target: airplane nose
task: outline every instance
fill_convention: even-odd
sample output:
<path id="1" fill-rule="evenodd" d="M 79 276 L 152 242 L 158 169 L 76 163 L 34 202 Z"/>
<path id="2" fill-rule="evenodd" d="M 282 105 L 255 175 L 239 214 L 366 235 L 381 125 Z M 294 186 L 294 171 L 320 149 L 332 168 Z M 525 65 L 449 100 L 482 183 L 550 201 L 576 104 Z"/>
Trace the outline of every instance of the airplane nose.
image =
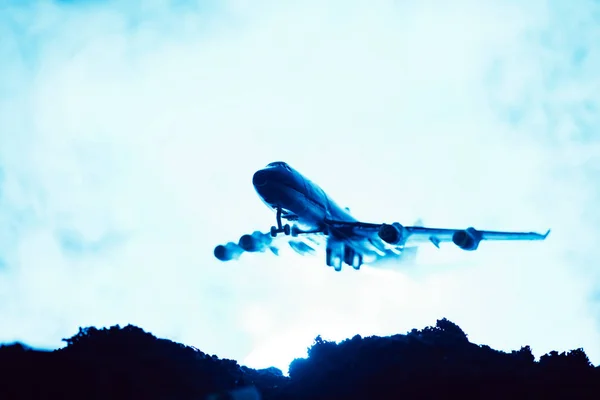
<path id="1" fill-rule="evenodd" d="M 268 180 L 268 172 L 264 170 L 259 170 L 253 175 L 252 182 L 255 187 L 260 187 L 266 185 L 266 184 Z"/>

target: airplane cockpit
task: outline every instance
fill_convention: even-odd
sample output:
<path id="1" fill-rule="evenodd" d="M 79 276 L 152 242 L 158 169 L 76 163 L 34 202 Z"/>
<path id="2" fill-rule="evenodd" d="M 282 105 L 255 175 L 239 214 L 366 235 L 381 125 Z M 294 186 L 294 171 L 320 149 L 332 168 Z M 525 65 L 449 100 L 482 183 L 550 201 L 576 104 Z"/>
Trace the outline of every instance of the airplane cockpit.
<path id="1" fill-rule="evenodd" d="M 285 162 L 279 161 L 275 161 L 277 162 L 272 162 L 268 164 L 267 163 L 267 167 L 281 167 L 289 171 L 291 171 L 291 169 L 289 165 Z"/>

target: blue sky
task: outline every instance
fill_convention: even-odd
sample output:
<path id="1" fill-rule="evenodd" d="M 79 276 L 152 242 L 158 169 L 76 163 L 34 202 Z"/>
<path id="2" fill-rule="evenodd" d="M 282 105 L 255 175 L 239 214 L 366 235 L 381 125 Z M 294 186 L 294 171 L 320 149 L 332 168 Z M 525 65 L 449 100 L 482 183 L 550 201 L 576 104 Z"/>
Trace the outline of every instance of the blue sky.
<path id="1" fill-rule="evenodd" d="M 80 326 L 134 323 L 151 332 L 254 367 L 275 365 L 285 371 L 292 358 L 302 356 L 317 334 L 336 341 L 359 334 L 393 334 L 432 324 L 444 316 L 462 326 L 472 341 L 507 350 L 530 344 L 535 355 L 583 347 L 595 365 L 600 363 L 598 243 L 600 145 L 598 107 L 600 103 L 598 3 L 558 1 L 455 2 L 245 2 L 226 2 L 77 2 L 30 2 L 5 6 L 0 19 L 0 309 L 1 341 L 20 340 L 38 347 L 57 347 Z M 325 267 L 323 258 L 304 258 L 293 253 L 245 255 L 236 263 L 221 263 L 212 257 L 213 246 L 271 226 L 275 217 L 256 196 L 251 184 L 252 172 L 273 160 L 286 160 L 363 220 L 411 223 L 420 216 L 428 226 L 553 231 L 544 243 L 484 243 L 477 252 L 463 252 L 449 245 L 422 249 L 419 268 L 335 272 Z"/>

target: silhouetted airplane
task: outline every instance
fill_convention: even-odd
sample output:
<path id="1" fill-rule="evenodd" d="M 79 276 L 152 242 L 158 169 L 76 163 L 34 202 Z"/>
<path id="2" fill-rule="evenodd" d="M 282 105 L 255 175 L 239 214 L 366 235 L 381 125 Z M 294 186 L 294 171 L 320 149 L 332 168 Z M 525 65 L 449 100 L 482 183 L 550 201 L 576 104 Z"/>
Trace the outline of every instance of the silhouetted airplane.
<path id="1" fill-rule="evenodd" d="M 277 255 L 277 249 L 270 244 L 279 232 L 291 237 L 290 246 L 300 254 L 312 253 L 319 243 L 314 236 L 319 236 L 325 241 L 327 266 L 333 266 L 336 271 L 340 271 L 344 263 L 358 270 L 363 263 L 375 263 L 379 260 L 394 258 L 401 262 L 416 256 L 417 246 L 425 242 L 430 242 L 437 247 L 443 242 L 452 242 L 463 250 L 472 251 L 477 249 L 481 240 L 543 240 L 548 236 L 550 229 L 544 234 L 532 232 L 518 232 L 484 231 L 471 227 L 464 229 L 452 229 L 430 228 L 419 226 L 403 226 L 399 223 L 371 223 L 359 221 L 350 214 L 348 209 L 341 208 L 317 185 L 284 162 L 273 162 L 254 174 L 252 181 L 256 191 L 266 205 L 276 211 L 277 226 L 272 226 L 268 234 L 257 231 L 250 235 L 243 235 L 237 244 L 233 242 L 217 246 L 214 250 L 215 257 L 222 261 L 237 259 L 244 251 L 255 252 L 270 249 Z M 282 225 L 282 218 L 295 223 Z"/>

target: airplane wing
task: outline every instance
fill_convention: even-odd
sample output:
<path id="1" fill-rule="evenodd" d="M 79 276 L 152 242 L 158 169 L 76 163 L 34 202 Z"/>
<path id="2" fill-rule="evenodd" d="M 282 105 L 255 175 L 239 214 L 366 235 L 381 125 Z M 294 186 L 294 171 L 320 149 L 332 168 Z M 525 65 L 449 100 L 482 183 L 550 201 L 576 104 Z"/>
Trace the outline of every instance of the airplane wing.
<path id="1" fill-rule="evenodd" d="M 328 223 L 332 228 L 347 232 L 349 230 L 356 232 L 363 231 L 377 233 L 380 239 L 391 245 L 403 246 L 403 245 L 429 241 L 439 248 L 439 244 L 443 242 L 452 242 L 464 250 L 476 250 L 481 240 L 544 240 L 550 232 L 550 230 L 543 234 L 535 232 L 519 232 L 478 230 L 472 227 L 461 229 L 434 228 L 419 226 L 403 226 L 396 222 L 389 224 L 383 223 L 379 224 L 375 223 L 337 221 L 329 220 Z"/>

